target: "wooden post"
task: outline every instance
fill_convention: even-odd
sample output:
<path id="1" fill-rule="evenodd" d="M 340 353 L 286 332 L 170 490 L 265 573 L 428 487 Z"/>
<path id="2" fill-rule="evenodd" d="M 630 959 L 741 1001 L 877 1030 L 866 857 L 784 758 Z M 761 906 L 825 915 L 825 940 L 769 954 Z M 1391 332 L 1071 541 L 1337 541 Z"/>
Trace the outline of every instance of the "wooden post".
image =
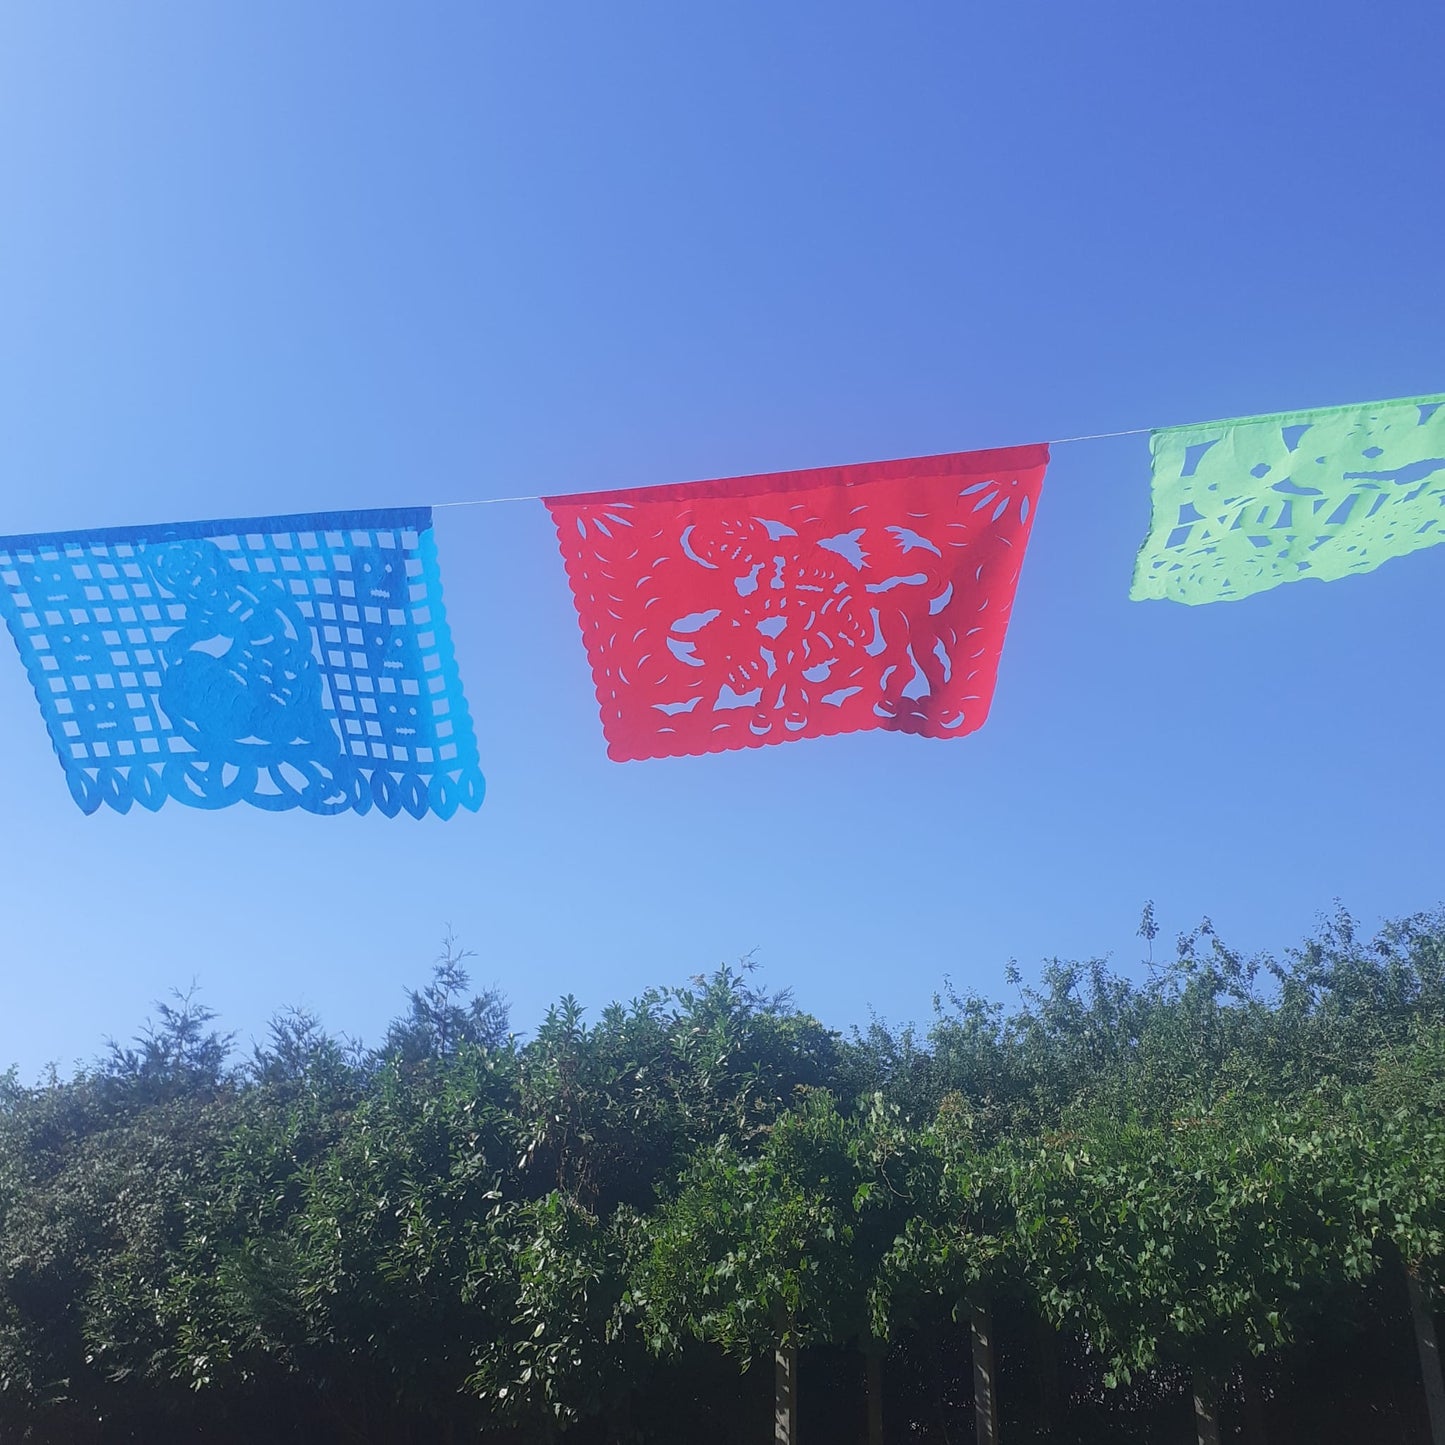
<path id="1" fill-rule="evenodd" d="M 1406 1276 L 1412 1316 L 1428 1410 L 1433 1445 L 1445 1445 L 1445 1379 L 1443 1379 L 1433 1312 L 1414 1267 L 1406 1265 Z"/>
<path id="2" fill-rule="evenodd" d="M 999 1427 L 996 1393 L 996 1366 L 991 1305 L 987 1296 L 980 1293 L 970 1296 L 968 1303 L 973 1365 L 976 1435 L 977 1445 L 998 1445 Z"/>
<path id="3" fill-rule="evenodd" d="M 1218 1401 L 1219 1391 L 1216 1377 L 1210 1372 L 1198 1366 L 1193 1372 L 1193 1401 L 1198 1445 L 1221 1445 L 1218 1417 Z"/>
<path id="4" fill-rule="evenodd" d="M 867 1415 L 867 1435 L 868 1445 L 883 1445 L 883 1401 L 882 1397 L 883 1381 L 882 1370 L 884 1351 L 882 1342 L 871 1338 L 864 1346 L 865 1366 L 865 1384 Z"/>
<path id="5" fill-rule="evenodd" d="M 779 1343 L 775 1351 L 775 1422 L 774 1445 L 797 1445 L 797 1350 L 795 1345 Z"/>

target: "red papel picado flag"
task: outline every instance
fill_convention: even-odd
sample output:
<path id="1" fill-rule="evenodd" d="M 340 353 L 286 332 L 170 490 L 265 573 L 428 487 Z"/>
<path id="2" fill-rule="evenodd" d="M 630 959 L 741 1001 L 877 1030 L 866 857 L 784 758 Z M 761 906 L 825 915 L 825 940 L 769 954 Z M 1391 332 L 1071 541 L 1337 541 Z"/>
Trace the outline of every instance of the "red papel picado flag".
<path id="1" fill-rule="evenodd" d="M 979 728 L 989 712 L 1005 633 L 1049 455 L 1046 444 L 823 469 L 545 499 L 559 536 L 592 670 L 610 757 L 618 761 L 712 752 L 877 728 L 937 738 L 962 736 Z"/>

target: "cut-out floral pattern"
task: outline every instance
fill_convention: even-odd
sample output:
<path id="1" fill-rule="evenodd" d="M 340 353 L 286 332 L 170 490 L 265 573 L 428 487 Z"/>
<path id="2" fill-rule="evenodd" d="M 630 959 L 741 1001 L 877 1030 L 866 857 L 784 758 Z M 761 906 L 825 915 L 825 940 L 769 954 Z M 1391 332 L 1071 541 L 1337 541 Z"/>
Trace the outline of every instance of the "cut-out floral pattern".
<path id="1" fill-rule="evenodd" d="M 1047 448 L 1031 447 L 549 500 L 573 590 L 595 681 L 610 756 L 618 760 L 707 752 L 873 728 L 949 738 L 976 730 L 987 716 L 1008 617 L 1047 460 Z"/>
<path id="2" fill-rule="evenodd" d="M 1134 600 L 1165 598 L 1191 604 L 1240 599 L 1284 583 L 1310 577 L 1328 581 L 1373 570 L 1385 561 L 1445 541 L 1445 394 L 1390 402 L 1267 416 L 1157 431 L 1152 435 L 1153 500 L 1151 530 L 1138 556 L 1131 593 Z"/>

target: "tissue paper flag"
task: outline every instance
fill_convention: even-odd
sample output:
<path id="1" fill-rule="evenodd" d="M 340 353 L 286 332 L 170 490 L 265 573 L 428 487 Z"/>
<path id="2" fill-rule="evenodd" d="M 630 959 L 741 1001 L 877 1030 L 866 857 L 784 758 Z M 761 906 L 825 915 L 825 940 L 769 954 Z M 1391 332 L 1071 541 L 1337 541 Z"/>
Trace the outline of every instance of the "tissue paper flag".
<path id="1" fill-rule="evenodd" d="M 610 757 L 617 760 L 704 753 L 878 727 L 938 738 L 969 734 L 987 717 L 1008 619 L 1048 455 L 1043 445 L 549 499 L 593 672 Z"/>
<path id="2" fill-rule="evenodd" d="M 1151 529 L 1138 555 L 1131 592 L 1132 599 L 1165 598 L 1191 604 L 1238 599 L 1306 576 L 1329 580 L 1372 570 L 1385 561 L 1445 540 L 1445 394 L 1411 399 L 1281 414 L 1166 429 L 1152 433 L 1153 497 Z"/>
<path id="3" fill-rule="evenodd" d="M 74 799 L 87 814 L 104 804 L 125 813 L 133 802 L 157 810 L 167 798 L 210 810 L 242 800 L 268 810 L 344 811 L 449 815 L 481 805 L 484 785 L 443 610 L 429 509 L 407 509 L 261 518 L 0 538 L 0 605 L 27 668 Z"/>

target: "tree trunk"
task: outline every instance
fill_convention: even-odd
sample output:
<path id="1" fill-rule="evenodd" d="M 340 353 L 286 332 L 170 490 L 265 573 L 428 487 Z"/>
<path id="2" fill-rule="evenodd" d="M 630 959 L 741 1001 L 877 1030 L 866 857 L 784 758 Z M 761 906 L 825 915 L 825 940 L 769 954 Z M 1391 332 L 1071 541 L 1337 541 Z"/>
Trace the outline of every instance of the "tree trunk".
<path id="1" fill-rule="evenodd" d="M 1040 1313 L 1037 1318 L 1038 1364 L 1040 1390 L 1039 1413 L 1039 1438 L 1045 1441 L 1053 1439 L 1058 1427 L 1060 1388 L 1057 1333 L 1050 1320 Z"/>
<path id="2" fill-rule="evenodd" d="M 999 1434 L 998 1412 L 996 1394 L 996 1370 L 993 1325 L 990 1300 L 980 1292 L 970 1297 L 968 1303 L 972 1349 L 976 1432 L 977 1445 L 997 1445 Z"/>
<path id="3" fill-rule="evenodd" d="M 1264 1413 L 1264 1395 L 1259 1361 L 1251 1356 L 1243 1365 L 1243 1433 L 1244 1445 L 1268 1445 Z"/>
<path id="4" fill-rule="evenodd" d="M 883 1427 L 882 1370 L 884 1354 L 882 1341 L 871 1340 L 864 1346 L 865 1368 L 865 1384 L 867 1419 L 867 1445 L 883 1445 Z"/>
<path id="5" fill-rule="evenodd" d="M 1445 1380 L 1442 1375 L 1433 1311 L 1414 1269 L 1407 1265 L 1406 1276 L 1413 1322 L 1427 1404 L 1433 1445 L 1445 1445 Z"/>
<path id="6" fill-rule="evenodd" d="M 795 1345 L 780 1343 L 775 1352 L 775 1412 L 774 1445 L 797 1445 L 797 1350 Z"/>
<path id="7" fill-rule="evenodd" d="M 1193 1398 L 1198 1445 L 1222 1445 L 1218 1417 L 1218 1405 L 1219 1393 L 1217 1377 L 1213 1373 L 1197 1367 L 1193 1375 Z"/>

